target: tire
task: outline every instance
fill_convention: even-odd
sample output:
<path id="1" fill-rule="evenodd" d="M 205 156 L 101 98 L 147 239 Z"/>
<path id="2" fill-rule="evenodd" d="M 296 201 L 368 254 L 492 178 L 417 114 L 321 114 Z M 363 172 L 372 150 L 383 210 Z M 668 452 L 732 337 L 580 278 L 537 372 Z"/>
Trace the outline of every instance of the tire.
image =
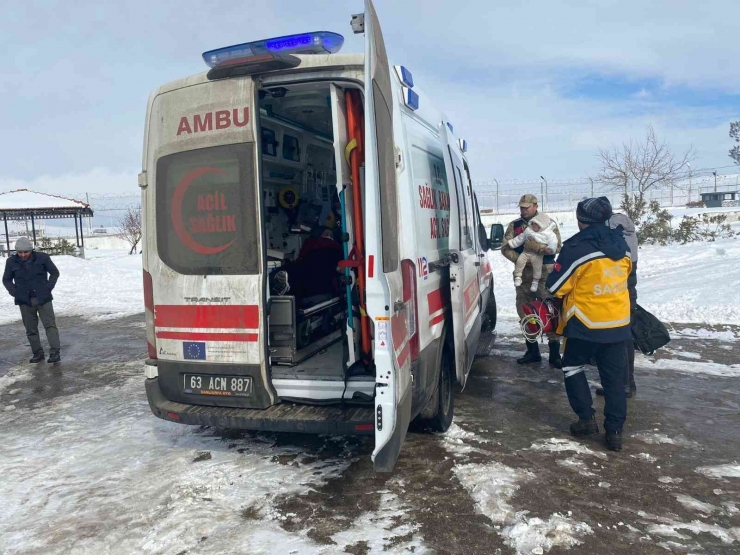
<path id="1" fill-rule="evenodd" d="M 428 423 L 433 430 L 437 432 L 446 432 L 452 423 L 454 414 L 454 355 L 451 347 L 448 342 L 444 347 L 441 360 L 439 381 L 437 391 L 437 412 L 434 417 L 428 420 Z"/>
<path id="2" fill-rule="evenodd" d="M 482 327 L 483 331 L 494 331 L 497 323 L 497 307 L 493 285 L 491 285 L 491 290 L 484 313 L 484 323 Z"/>

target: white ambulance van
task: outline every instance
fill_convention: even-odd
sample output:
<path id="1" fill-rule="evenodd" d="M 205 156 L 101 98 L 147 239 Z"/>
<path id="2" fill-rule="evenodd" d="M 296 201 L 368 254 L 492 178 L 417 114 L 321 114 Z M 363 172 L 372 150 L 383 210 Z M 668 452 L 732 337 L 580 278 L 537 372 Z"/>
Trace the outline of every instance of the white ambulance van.
<path id="1" fill-rule="evenodd" d="M 153 92 L 148 102 L 141 176 L 144 241 L 143 261 L 148 350 L 145 387 L 152 412 L 158 417 L 179 423 L 264 431 L 375 435 L 374 467 L 381 472 L 393 469 L 411 419 L 425 419 L 435 430 L 444 432 L 452 423 L 455 383 L 464 387 L 483 327 L 495 327 L 496 313 L 489 249 L 500 247 L 504 232 L 500 224 L 485 233 L 465 156 L 465 142 L 454 137 L 453 126 L 420 91 L 406 67 L 390 66 L 372 1 L 366 0 L 365 13 L 352 18 L 352 30 L 365 35 L 365 55 L 337 55 L 344 39 L 338 34 L 322 32 L 280 37 L 203 53 L 209 71 L 164 85 Z"/>

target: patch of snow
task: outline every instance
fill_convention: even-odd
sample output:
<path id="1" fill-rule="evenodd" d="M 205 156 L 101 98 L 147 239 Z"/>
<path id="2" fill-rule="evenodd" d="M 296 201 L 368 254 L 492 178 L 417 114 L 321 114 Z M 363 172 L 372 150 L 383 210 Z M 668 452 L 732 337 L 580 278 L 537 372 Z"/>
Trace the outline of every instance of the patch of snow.
<path id="1" fill-rule="evenodd" d="M 688 509 L 697 511 L 709 515 L 719 510 L 719 508 L 711 504 L 705 503 L 685 494 L 677 494 L 676 498 L 682 505 Z"/>
<path id="2" fill-rule="evenodd" d="M 662 483 L 670 484 L 672 483 L 679 484 L 683 482 L 683 478 L 674 478 L 667 476 L 662 476 L 658 478 L 658 481 Z"/>
<path id="3" fill-rule="evenodd" d="M 737 541 L 740 541 L 740 528 L 734 528 L 726 529 L 714 524 L 705 523 L 697 520 L 690 523 L 678 522 L 670 522 L 662 524 L 655 524 L 648 526 L 647 533 L 668 537 L 673 537 L 689 541 L 690 537 L 678 531 L 680 530 L 685 531 L 695 534 L 708 533 L 721 541 L 725 544 L 730 545 Z"/>
<path id="4" fill-rule="evenodd" d="M 526 470 L 516 469 L 497 462 L 493 462 L 486 464 L 477 464 L 473 463 L 454 466 L 453 472 L 461 483 L 472 495 L 480 512 L 497 524 L 505 524 L 515 520 L 516 512 L 509 502 L 520 488 L 520 483 L 529 481 L 535 478 L 534 474 Z"/>
<path id="5" fill-rule="evenodd" d="M 495 524 L 503 526 L 501 534 L 506 544 L 515 549 L 517 555 L 531 554 L 536 548 L 541 548 L 543 553 L 555 547 L 569 547 L 581 544 L 580 538 L 594 532 L 587 524 L 576 522 L 572 519 L 558 513 L 553 514 L 547 520 L 527 517 L 528 511 L 516 512 L 509 502 L 515 495 L 519 488 L 520 483 L 535 479 L 534 475 L 527 470 L 515 469 L 497 462 L 493 462 L 486 464 L 466 464 L 456 466 L 453 470 L 457 478 L 468 491 L 476 502 L 476 509 Z"/>
<path id="6" fill-rule="evenodd" d="M 379 510 L 375 512 L 366 512 L 352 522 L 351 527 L 332 536 L 332 540 L 337 544 L 337 552 L 346 553 L 348 547 L 362 541 L 366 542 L 369 553 L 382 553 L 386 552 L 423 554 L 429 552 L 416 535 L 420 526 L 410 521 L 408 513 L 411 507 L 403 505 L 396 494 L 388 493 L 382 493 L 379 505 Z"/>
<path id="7" fill-rule="evenodd" d="M 689 440 L 682 436 L 678 436 L 675 438 L 671 438 L 665 434 L 650 432 L 639 432 L 631 435 L 631 437 L 639 440 L 647 444 L 655 445 L 658 444 L 669 444 L 684 447 L 698 447 L 697 443 Z"/>
<path id="8" fill-rule="evenodd" d="M 495 348 L 489 351 L 489 356 L 498 356 L 506 358 L 519 358 L 523 355 L 523 351 L 506 350 Z"/>
<path id="9" fill-rule="evenodd" d="M 471 445 L 467 442 L 488 443 L 490 440 L 483 438 L 472 432 L 468 432 L 459 426 L 453 421 L 450 427 L 445 434 L 439 436 L 445 448 L 452 454 L 457 457 L 463 457 L 471 453 L 477 453 L 486 455 L 490 454 L 487 451 Z"/>
<path id="10" fill-rule="evenodd" d="M 734 463 L 715 466 L 710 466 L 700 467 L 696 469 L 696 472 L 715 479 L 724 478 L 740 478 L 740 464 L 734 461 Z"/>
<path id="11" fill-rule="evenodd" d="M 631 458 L 633 458 L 647 462 L 654 463 L 652 462 L 657 462 L 658 459 L 648 453 L 641 453 L 634 455 L 630 455 Z"/>
<path id="12" fill-rule="evenodd" d="M 577 472 L 581 475 L 590 477 L 592 476 L 596 476 L 596 474 L 590 471 L 588 465 L 579 459 L 571 457 L 566 459 L 560 460 L 556 460 L 557 464 L 563 467 Z"/>
<path id="13" fill-rule="evenodd" d="M 699 353 L 691 352 L 667 348 L 664 348 L 665 351 L 679 357 L 696 360 L 700 360 L 704 357 Z"/>
<path id="14" fill-rule="evenodd" d="M 656 360 L 640 355 L 635 358 L 635 366 L 641 369 L 655 369 L 668 370 L 691 374 L 701 374 L 724 377 L 740 377 L 740 364 L 727 365 L 711 362 L 698 362 L 675 359 L 660 359 Z"/>
<path id="15" fill-rule="evenodd" d="M 522 515 L 517 523 L 506 529 L 504 533 L 507 538 L 506 544 L 515 549 L 517 554 L 542 553 L 556 547 L 568 548 L 584 543 L 577 538 L 593 534 L 592 528 L 584 523 L 578 523 L 556 512 L 546 520 L 538 518 L 525 519 Z"/>
<path id="16" fill-rule="evenodd" d="M 0 377 L 0 393 L 4 392 L 5 390 L 18 383 L 29 381 L 32 379 L 32 373 L 28 368 L 17 366 L 12 368 L 4 375 Z M 20 392 L 20 389 L 13 389 L 12 391 Z M 10 394 L 14 394 L 11 391 Z"/>
<path id="17" fill-rule="evenodd" d="M 568 439 L 556 438 L 552 438 L 545 440 L 541 440 L 531 445 L 529 450 L 538 451 L 563 452 L 574 452 L 578 454 L 593 456 L 603 459 L 607 459 L 607 455 L 603 453 L 594 451 L 587 447 L 577 442 Z"/>
<path id="18" fill-rule="evenodd" d="M 53 256 L 53 260 L 61 273 L 53 293 L 55 314 L 60 315 L 82 315 L 93 318 L 116 318 L 144 312 L 143 297 L 142 264 L 142 255 L 130 255 L 120 251 L 98 251 L 87 260 L 70 256 Z M 0 325 L 20 320 L 20 311 L 14 304 L 13 298 L 5 294 L 0 296 Z"/>
<path id="19" fill-rule="evenodd" d="M 734 341 L 740 339 L 740 335 L 736 334 L 731 330 L 715 330 L 703 328 L 696 329 L 692 328 L 679 328 L 670 331 L 671 335 L 676 335 L 686 337 L 704 339 L 712 339 L 720 341 Z"/>
<path id="20" fill-rule="evenodd" d="M 607 482 L 600 482 L 599 481 L 598 486 L 602 488 L 607 489 L 611 487 L 611 484 Z"/>
<path id="21" fill-rule="evenodd" d="M 722 505 L 725 509 L 725 514 L 730 515 L 728 516 L 733 516 L 737 514 L 740 514 L 740 509 L 738 509 L 737 504 L 734 502 L 723 502 Z"/>

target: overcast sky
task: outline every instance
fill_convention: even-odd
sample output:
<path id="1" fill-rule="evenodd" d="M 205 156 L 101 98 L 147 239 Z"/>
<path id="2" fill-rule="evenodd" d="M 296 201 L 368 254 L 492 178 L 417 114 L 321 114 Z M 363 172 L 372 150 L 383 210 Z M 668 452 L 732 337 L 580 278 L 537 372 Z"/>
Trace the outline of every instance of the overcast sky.
<path id="1" fill-rule="evenodd" d="M 629 1 L 593 0 L 586 2 L 544 1 L 376 1 L 391 62 L 409 66 L 416 81 L 453 122 L 457 133 L 467 139 L 474 181 L 536 180 L 542 174 L 553 180 L 583 177 L 597 172 L 596 148 L 642 137 L 648 123 L 678 151 L 693 145 L 697 153 L 696 168 L 730 166 L 728 122 L 740 118 L 740 42 L 737 31 L 740 3 L 735 0 L 696 1 L 674 0 Z M 0 25 L 0 131 L 0 191 L 22 187 L 57 193 L 136 191 L 136 174 L 140 171 L 143 129 L 148 93 L 162 83 L 205 70 L 200 54 L 207 49 L 268 37 L 313 30 L 337 31 L 346 37 L 344 52 L 362 52 L 362 42 L 348 27 L 351 14 L 363 11 L 362 1 L 283 0 L 255 2 L 130 0 L 125 2 L 29 0 L 3 10 Z M 732 167 L 717 172 L 732 173 Z"/>

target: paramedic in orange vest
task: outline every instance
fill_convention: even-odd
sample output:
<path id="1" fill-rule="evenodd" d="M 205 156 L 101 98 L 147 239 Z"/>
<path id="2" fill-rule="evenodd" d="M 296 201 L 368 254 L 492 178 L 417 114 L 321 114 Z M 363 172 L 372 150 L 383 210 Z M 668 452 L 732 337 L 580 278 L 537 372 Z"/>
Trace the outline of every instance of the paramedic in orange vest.
<path id="1" fill-rule="evenodd" d="M 558 332 L 566 338 L 562 366 L 568 399 L 579 420 L 569 427 L 573 436 L 584 436 L 600 433 L 595 419 L 591 393 L 584 370 L 591 360 L 595 358 L 605 396 L 604 421 L 606 446 L 611 450 L 618 451 L 622 449 L 622 429 L 626 419 L 627 405 L 623 382 L 628 366 L 628 343 L 631 339 L 628 281 L 632 266 L 629 249 L 621 232 L 607 226 L 606 222 L 612 215 L 612 206 L 606 197 L 584 199 L 578 204 L 576 214 L 580 231 L 565 242 L 555 265 L 547 280 L 547 288 L 552 295 L 562 299 Z"/>

